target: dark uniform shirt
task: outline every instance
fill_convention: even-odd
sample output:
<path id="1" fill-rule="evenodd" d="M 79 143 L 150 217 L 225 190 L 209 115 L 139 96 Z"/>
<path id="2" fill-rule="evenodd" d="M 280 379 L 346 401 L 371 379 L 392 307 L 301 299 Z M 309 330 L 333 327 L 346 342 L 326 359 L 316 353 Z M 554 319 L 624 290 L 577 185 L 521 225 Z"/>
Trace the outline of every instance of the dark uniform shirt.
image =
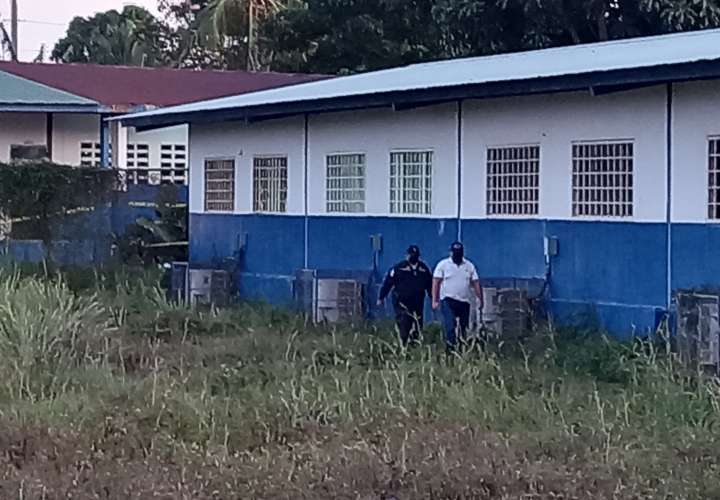
<path id="1" fill-rule="evenodd" d="M 401 302 L 416 303 L 422 303 L 426 294 L 430 297 L 432 288 L 432 273 L 425 263 L 421 261 L 414 266 L 405 260 L 392 267 L 386 276 L 379 294 L 379 299 L 384 300 L 394 288 L 395 298 Z"/>

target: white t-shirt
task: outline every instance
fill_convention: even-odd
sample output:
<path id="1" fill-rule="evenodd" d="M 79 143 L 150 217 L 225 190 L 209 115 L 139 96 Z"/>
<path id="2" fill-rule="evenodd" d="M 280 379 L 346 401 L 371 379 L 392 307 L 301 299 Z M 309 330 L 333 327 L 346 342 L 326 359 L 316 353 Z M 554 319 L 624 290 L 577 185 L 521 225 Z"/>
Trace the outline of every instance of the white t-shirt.
<path id="1" fill-rule="evenodd" d="M 472 303 L 474 293 L 472 287 L 472 282 L 480 280 L 479 279 L 476 269 L 472 262 L 466 259 L 459 266 L 453 262 L 450 257 L 439 262 L 434 272 L 433 277 L 442 280 L 440 291 L 440 299 L 450 298 L 467 303 Z"/>

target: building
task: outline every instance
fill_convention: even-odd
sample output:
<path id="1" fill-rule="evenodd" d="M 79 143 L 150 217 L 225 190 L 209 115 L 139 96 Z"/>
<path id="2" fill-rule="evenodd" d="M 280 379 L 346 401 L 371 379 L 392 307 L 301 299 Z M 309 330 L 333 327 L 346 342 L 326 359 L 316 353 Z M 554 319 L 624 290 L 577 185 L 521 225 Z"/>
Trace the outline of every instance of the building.
<path id="1" fill-rule="evenodd" d="M 0 62 L 0 163 L 13 160 L 47 158 L 57 163 L 79 166 L 112 166 L 121 170 L 126 180 L 127 190 L 115 194 L 112 206 L 89 217 L 74 217 L 72 221 L 56 227 L 54 258 L 60 263 L 81 265 L 104 262 L 109 258 L 111 234 L 120 234 L 140 216 L 154 217 L 153 205 L 161 184 L 175 184 L 182 202 L 187 199 L 188 126 L 182 125 L 144 132 L 109 123 L 106 118 L 133 111 L 140 111 L 281 86 L 319 78 L 311 75 L 158 69 L 71 64 L 65 65 Z M 16 260 L 35 261 L 43 259 L 45 254 L 42 242 L 34 240 L 10 240 L 0 233 L 0 256 L 7 255 Z"/>
<path id="2" fill-rule="evenodd" d="M 720 263 L 715 250 L 720 244 L 720 121 L 720 30 L 705 31 L 494 56 L 420 64 L 130 115 L 122 123 L 143 129 L 190 124 L 190 265 L 213 267 L 243 249 L 244 257 L 238 279 L 242 294 L 284 304 L 291 300 L 293 277 L 298 269 L 335 269 L 383 271 L 402 255 L 409 242 L 419 244 L 430 262 L 442 258 L 453 240 L 462 238 L 482 277 L 546 278 L 550 308 L 562 322 L 592 314 L 616 334 L 652 330 L 670 308 L 674 290 L 720 285 Z"/>
<path id="3" fill-rule="evenodd" d="M 112 130 L 105 118 L 135 111 L 140 111 L 245 93 L 317 79 L 310 75 L 216 71 L 198 71 L 75 64 L 49 64 L 0 62 L 0 162 L 6 162 L 21 155 L 45 156 L 58 163 L 87 166 L 112 165 L 127 171 L 129 182 L 139 184 L 186 183 L 187 157 L 187 127 L 183 125 L 145 133 L 117 126 Z"/>

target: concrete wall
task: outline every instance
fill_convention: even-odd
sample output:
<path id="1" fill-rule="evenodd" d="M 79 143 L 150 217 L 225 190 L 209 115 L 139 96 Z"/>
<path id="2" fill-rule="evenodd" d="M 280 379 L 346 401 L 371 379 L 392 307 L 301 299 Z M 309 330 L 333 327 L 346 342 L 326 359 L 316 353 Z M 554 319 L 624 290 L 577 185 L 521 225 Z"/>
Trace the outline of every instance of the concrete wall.
<path id="1" fill-rule="evenodd" d="M 52 160 L 58 163 L 72 165 L 80 165 L 80 143 L 85 142 L 100 142 L 100 116 L 93 114 L 62 114 L 53 114 Z M 8 161 L 10 157 L 10 145 L 15 144 L 28 144 L 47 145 L 47 115 L 43 113 L 0 113 L 0 161 Z M 128 143 L 145 143 L 150 145 L 150 166 L 160 166 L 160 145 L 165 144 L 188 144 L 187 126 L 179 126 L 159 130 L 139 133 L 132 129 L 128 129 Z"/>
<path id="2" fill-rule="evenodd" d="M 377 278 L 402 255 L 409 243 L 420 244 L 431 265 L 446 254 L 448 245 L 461 233 L 469 254 L 484 277 L 544 277 L 547 271 L 544 247 L 545 237 L 557 237 L 561 253 L 551 261 L 550 302 L 558 317 L 569 321 L 578 316 L 597 315 L 607 327 L 619 333 L 653 328 L 667 298 L 666 155 L 666 95 L 665 86 L 602 96 L 580 93 L 464 102 L 462 112 L 462 220 L 457 220 L 458 124 L 457 103 L 404 111 L 376 110 L 310 115 L 308 122 L 308 218 L 305 222 L 303 202 L 304 119 L 300 117 L 251 125 L 223 124 L 191 127 L 191 235 L 190 258 L 195 265 L 219 265 L 228 257 L 237 254 L 241 241 L 248 241 L 240 286 L 245 295 L 281 303 L 290 302 L 292 274 L 306 263 L 311 268 L 366 270 L 372 267 L 371 235 L 382 234 L 384 249 L 378 257 Z M 628 218 L 572 217 L 572 145 L 573 141 L 632 140 L 634 144 L 634 214 Z M 486 151 L 489 146 L 540 144 L 540 213 L 524 217 L 488 217 L 486 210 Z M 432 215 L 416 217 L 389 214 L 389 153 L 401 149 L 431 149 L 434 153 Z M 366 157 L 366 212 L 362 214 L 325 214 L 325 157 L 335 153 L 364 153 Z M 289 156 L 289 213 L 281 215 L 252 215 L 252 155 L 280 153 Z M 216 157 L 236 159 L 236 206 L 234 214 L 203 214 L 203 160 Z M 704 196 L 706 158 L 701 138 L 691 190 L 695 198 Z M 678 118 L 677 141 L 683 142 L 689 127 Z M 686 92 L 697 95 L 691 85 Z"/>
<path id="3" fill-rule="evenodd" d="M 0 113 L 0 162 L 8 162 L 10 159 L 10 154 L 11 146 L 15 144 L 26 145 L 44 145 L 46 142 L 46 118 L 45 114 L 20 113 Z"/>

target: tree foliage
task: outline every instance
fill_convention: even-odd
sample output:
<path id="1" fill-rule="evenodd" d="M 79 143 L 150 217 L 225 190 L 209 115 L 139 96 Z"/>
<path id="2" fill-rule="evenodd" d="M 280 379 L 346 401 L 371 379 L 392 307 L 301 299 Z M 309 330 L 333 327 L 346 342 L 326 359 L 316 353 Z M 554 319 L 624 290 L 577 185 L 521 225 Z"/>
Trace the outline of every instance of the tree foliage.
<path id="1" fill-rule="evenodd" d="M 387 0 L 297 0 L 266 22 L 264 40 L 274 53 L 273 69 L 330 73 L 363 71 L 428 60 L 509 52 L 713 27 L 720 25 L 720 0 Z"/>
<path id="2" fill-rule="evenodd" d="M 117 182 L 117 171 L 109 169 L 89 168 L 78 168 L 45 162 L 9 164 L 0 164 L 0 214 L 14 220 L 23 219 L 27 237 L 37 238 L 49 245 L 52 239 L 52 226 L 56 217 L 65 215 L 79 209 L 90 209 L 109 201 Z"/>
<path id="3" fill-rule="evenodd" d="M 127 6 L 120 12 L 115 10 L 99 13 L 90 18 L 77 17 L 70 23 L 67 33 L 56 45 L 51 56 L 54 61 L 66 63 L 90 63 L 110 65 L 125 65 L 154 67 L 171 65 L 177 54 L 176 34 L 166 24 L 158 20 L 148 10 L 135 6 Z"/>
<path id="4" fill-rule="evenodd" d="M 162 19 L 156 19 L 144 9 L 127 6 L 121 13 L 110 11 L 88 19 L 75 18 L 67 35 L 55 48 L 52 58 L 57 61 L 199 68 L 244 69 L 249 68 L 334 74 L 364 71 L 423 61 L 551 47 L 720 26 L 720 0 L 158 0 Z"/>

